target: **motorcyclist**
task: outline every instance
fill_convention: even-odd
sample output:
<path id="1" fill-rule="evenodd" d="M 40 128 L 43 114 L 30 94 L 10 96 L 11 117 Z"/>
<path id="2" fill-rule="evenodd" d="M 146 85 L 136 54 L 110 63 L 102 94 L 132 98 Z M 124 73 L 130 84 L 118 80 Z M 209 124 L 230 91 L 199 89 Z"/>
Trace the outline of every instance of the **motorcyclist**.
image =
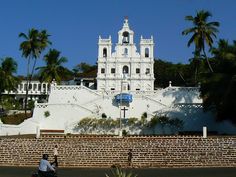
<path id="1" fill-rule="evenodd" d="M 39 166 L 38 173 L 40 177 L 54 177 L 55 175 L 54 176 L 55 172 L 55 168 L 49 163 L 48 158 L 48 154 L 43 154 L 43 156 L 41 160 L 40 161 Z"/>

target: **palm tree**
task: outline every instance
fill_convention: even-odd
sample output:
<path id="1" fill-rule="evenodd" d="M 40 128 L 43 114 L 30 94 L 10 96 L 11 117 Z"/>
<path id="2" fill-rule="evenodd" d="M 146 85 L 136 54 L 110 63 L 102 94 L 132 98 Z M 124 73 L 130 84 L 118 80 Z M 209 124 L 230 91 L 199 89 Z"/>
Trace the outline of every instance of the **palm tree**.
<path id="1" fill-rule="evenodd" d="M 200 10 L 195 17 L 191 16 L 187 16 L 186 15 L 185 20 L 189 21 L 193 23 L 193 27 L 186 29 L 182 32 L 182 35 L 187 35 L 191 33 L 192 35 L 189 41 L 188 42 L 188 48 L 193 42 L 195 45 L 195 51 L 194 53 L 200 56 L 201 54 L 202 52 L 203 54 L 203 55 L 207 61 L 208 66 L 211 72 L 213 72 L 213 70 L 206 54 L 205 48 L 205 44 L 207 44 L 210 48 L 211 50 L 213 43 L 213 37 L 216 38 L 216 34 L 218 31 L 217 27 L 219 27 L 219 22 L 208 22 L 208 18 L 212 16 L 210 12 L 202 10 Z"/>
<path id="2" fill-rule="evenodd" d="M 26 87 L 25 106 L 25 115 L 26 113 L 28 97 L 28 87 L 30 84 L 35 68 L 36 62 L 43 50 L 51 43 L 48 39 L 49 35 L 47 34 L 46 30 L 43 30 L 40 32 L 37 30 L 33 28 L 28 31 L 28 34 L 22 33 L 19 34 L 19 37 L 23 38 L 24 40 L 20 45 L 20 49 L 22 52 L 22 56 L 24 56 L 27 60 L 27 82 Z M 31 73 L 30 75 L 30 64 L 32 59 L 34 59 L 34 62 Z"/>
<path id="3" fill-rule="evenodd" d="M 5 90 L 9 91 L 8 92 L 15 89 L 17 85 L 17 78 L 12 74 L 16 73 L 17 69 L 17 64 L 14 60 L 14 59 L 10 57 L 5 57 L 7 58 L 3 59 L 1 66 L 2 70 L 4 75 L 3 75 L 5 86 Z"/>
<path id="4" fill-rule="evenodd" d="M 7 91 L 9 92 L 16 89 L 18 83 L 18 79 L 12 74 L 16 73 L 17 69 L 17 64 L 14 60 L 14 59 L 10 57 L 7 57 L 3 59 L 2 60 L 0 68 L 0 100 L 2 104 L 2 92 Z"/>
<path id="5" fill-rule="evenodd" d="M 62 78 L 67 74 L 67 69 L 62 66 L 63 63 L 67 62 L 67 59 L 64 57 L 60 57 L 60 52 L 55 49 L 50 49 L 48 53 L 44 57 L 44 61 L 46 62 L 46 66 L 35 68 L 38 69 L 39 69 L 39 77 L 41 82 L 44 81 L 50 83 L 55 79 L 56 82 L 59 83 L 60 83 Z"/>
<path id="6" fill-rule="evenodd" d="M 46 30 L 42 30 L 38 35 L 39 39 L 38 38 L 40 45 L 40 53 L 45 50 L 48 46 L 52 44 L 49 40 L 50 39 L 48 39 L 50 35 L 48 34 Z M 33 78 L 33 73 L 34 73 L 37 60 L 37 58 L 34 58 L 34 63 L 32 68 L 31 75 Z"/>

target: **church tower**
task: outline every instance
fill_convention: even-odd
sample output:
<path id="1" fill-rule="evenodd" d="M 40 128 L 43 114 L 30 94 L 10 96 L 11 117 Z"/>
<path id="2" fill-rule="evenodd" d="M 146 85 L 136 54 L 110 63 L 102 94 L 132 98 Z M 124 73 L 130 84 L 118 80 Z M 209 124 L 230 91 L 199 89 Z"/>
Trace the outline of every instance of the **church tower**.
<path id="1" fill-rule="evenodd" d="M 112 45 L 111 36 L 106 39 L 102 39 L 99 35 L 98 50 L 98 57 L 97 90 L 100 91 L 115 91 L 120 92 L 122 89 L 122 84 L 125 78 L 127 86 L 127 91 L 131 92 L 136 91 L 150 91 L 154 90 L 154 73 L 153 69 L 154 61 L 154 55 L 153 51 L 154 47 L 153 36 L 149 39 L 144 39 L 141 35 L 140 46 L 140 53 L 137 52 L 136 46 L 134 42 L 134 33 L 129 26 L 127 17 L 124 21 L 122 29 L 118 33 L 118 42 L 115 47 L 114 52 L 112 52 Z"/>

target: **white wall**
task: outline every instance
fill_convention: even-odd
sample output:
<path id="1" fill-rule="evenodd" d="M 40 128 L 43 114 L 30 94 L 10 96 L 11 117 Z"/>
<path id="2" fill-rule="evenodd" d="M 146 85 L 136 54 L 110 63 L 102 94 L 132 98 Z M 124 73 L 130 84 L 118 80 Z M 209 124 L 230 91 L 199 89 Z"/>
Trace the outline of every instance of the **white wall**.
<path id="1" fill-rule="evenodd" d="M 86 117 L 94 117 L 101 118 L 102 113 L 106 113 L 107 117 L 116 118 L 120 118 L 120 110 L 119 103 L 116 103 L 114 99 L 118 92 L 100 92 L 92 90 L 82 86 L 54 86 L 49 97 L 49 103 L 36 103 L 33 115 L 33 117 L 17 126 L 13 126 L 0 124 L 0 135 L 13 134 L 33 134 L 36 132 L 37 126 L 41 129 L 50 129 L 65 130 L 66 133 L 75 132 L 73 129 L 80 120 Z M 150 117 L 156 114 L 161 115 L 166 115 L 171 117 L 178 118 L 184 121 L 184 130 L 188 131 L 201 131 L 203 126 L 208 126 L 208 131 L 214 131 L 218 130 L 220 133 L 229 132 L 235 132 L 235 127 L 226 121 L 222 124 L 216 123 L 212 115 L 208 113 L 204 113 L 201 107 L 202 100 L 199 97 L 198 88 L 169 87 L 160 90 L 149 92 L 136 91 L 131 93 L 133 96 L 133 102 L 125 106 L 128 111 L 126 111 L 126 118 L 137 117 L 135 118 L 140 118 L 145 111 Z M 49 112 L 50 116 L 45 117 L 45 112 Z M 121 113 L 123 119 L 123 110 Z"/>

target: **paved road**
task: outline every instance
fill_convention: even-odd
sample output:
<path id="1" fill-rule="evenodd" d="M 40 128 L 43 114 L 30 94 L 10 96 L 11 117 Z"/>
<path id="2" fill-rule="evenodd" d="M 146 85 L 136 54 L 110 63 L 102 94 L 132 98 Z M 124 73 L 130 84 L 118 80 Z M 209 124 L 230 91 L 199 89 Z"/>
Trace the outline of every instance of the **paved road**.
<path id="1" fill-rule="evenodd" d="M 188 168 L 184 169 L 164 168 L 150 168 L 146 169 L 127 169 L 127 171 L 132 171 L 136 174 L 138 174 L 138 177 L 236 177 L 236 168 Z M 110 169 L 101 169 L 81 168 L 60 168 L 62 169 L 58 169 L 58 176 L 61 177 L 105 177 L 105 173 L 110 174 Z M 36 168 L 28 167 L 0 167 L 0 177 L 31 177 L 31 173 L 35 171 Z"/>

